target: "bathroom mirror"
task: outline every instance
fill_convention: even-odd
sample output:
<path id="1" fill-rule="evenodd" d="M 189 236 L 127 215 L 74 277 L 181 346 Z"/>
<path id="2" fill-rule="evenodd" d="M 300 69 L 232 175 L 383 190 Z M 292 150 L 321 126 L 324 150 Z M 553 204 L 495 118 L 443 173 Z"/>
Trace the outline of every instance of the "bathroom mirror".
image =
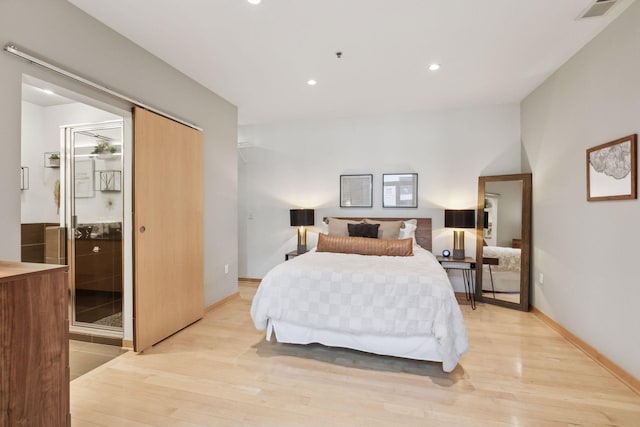
<path id="1" fill-rule="evenodd" d="M 525 311 L 529 311 L 531 237 L 531 208 L 532 178 L 531 174 L 512 174 L 510 175 L 484 176 L 479 178 L 478 188 L 476 270 L 476 297 L 478 301 Z"/>

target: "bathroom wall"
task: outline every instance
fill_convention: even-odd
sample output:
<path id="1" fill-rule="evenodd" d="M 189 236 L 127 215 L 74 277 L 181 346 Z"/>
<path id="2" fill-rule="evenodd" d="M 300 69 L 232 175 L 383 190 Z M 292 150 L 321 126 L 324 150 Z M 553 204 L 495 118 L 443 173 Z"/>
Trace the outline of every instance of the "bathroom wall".
<path id="1" fill-rule="evenodd" d="M 54 198 L 54 187 L 57 179 L 62 183 L 60 168 L 49 168 L 44 166 L 44 152 L 63 152 L 60 130 L 62 126 L 73 124 L 92 123 L 122 119 L 121 117 L 81 103 L 74 103 L 45 107 L 22 101 L 22 111 L 21 166 L 29 166 L 29 189 L 21 191 L 21 223 L 47 222 L 52 223 L 65 222 L 60 217 Z M 87 221 L 122 221 L 122 197 L 119 192 L 114 195 L 107 193 L 103 194 L 98 191 L 93 198 L 76 198 L 77 209 L 87 214 Z M 113 165 L 104 165 L 106 161 L 95 159 L 95 169 L 114 168 Z M 113 204 L 107 209 L 106 200 L 112 200 Z M 105 213 L 112 212 L 111 217 Z"/>

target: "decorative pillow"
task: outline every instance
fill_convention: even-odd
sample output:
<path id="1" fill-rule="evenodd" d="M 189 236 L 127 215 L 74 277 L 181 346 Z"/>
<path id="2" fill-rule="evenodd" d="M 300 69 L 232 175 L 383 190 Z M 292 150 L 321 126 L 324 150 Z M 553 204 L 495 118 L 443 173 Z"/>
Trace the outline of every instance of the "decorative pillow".
<path id="1" fill-rule="evenodd" d="M 347 224 L 349 236 L 355 237 L 378 238 L 379 224 L 367 224 L 363 223 L 361 224 Z"/>
<path id="2" fill-rule="evenodd" d="M 400 229 L 399 238 L 400 239 L 408 238 L 412 238 L 414 241 L 414 245 L 418 243 L 415 240 L 415 232 L 417 228 L 417 220 L 415 219 L 410 219 L 412 220 L 408 220 L 404 221 L 404 227 Z"/>
<path id="3" fill-rule="evenodd" d="M 316 252 L 323 252 L 347 253 L 352 254 L 386 256 L 413 256 L 413 243 L 412 239 L 392 240 L 383 240 L 359 237 L 338 236 L 332 235 L 319 234 L 318 242 Z"/>
<path id="4" fill-rule="evenodd" d="M 347 225 L 350 224 L 359 224 L 363 221 L 348 220 L 344 220 L 336 218 L 330 217 L 332 218 L 328 218 L 328 234 L 330 235 L 349 236 Z"/>
<path id="5" fill-rule="evenodd" d="M 400 229 L 403 225 L 403 221 L 391 221 L 379 220 L 365 219 L 364 222 L 370 224 L 380 224 L 378 236 L 379 239 L 388 240 L 394 240 L 399 238 Z"/>

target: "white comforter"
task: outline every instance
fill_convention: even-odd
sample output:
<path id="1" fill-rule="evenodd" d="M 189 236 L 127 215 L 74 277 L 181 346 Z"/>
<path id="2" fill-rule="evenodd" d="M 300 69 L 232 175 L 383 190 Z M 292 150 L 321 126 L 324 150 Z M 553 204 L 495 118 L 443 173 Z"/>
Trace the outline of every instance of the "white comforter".
<path id="1" fill-rule="evenodd" d="M 276 266 L 263 279 L 254 298 L 251 309 L 251 315 L 256 327 L 261 330 L 266 329 L 268 318 L 282 320 L 302 326 L 356 334 L 366 334 L 400 336 L 431 336 L 437 339 L 439 352 L 443 361 L 443 370 L 448 372 L 454 369 L 460 358 L 468 350 L 468 340 L 461 313 L 447 275 L 432 254 L 417 246 L 412 257 L 367 256 L 313 251 Z"/>

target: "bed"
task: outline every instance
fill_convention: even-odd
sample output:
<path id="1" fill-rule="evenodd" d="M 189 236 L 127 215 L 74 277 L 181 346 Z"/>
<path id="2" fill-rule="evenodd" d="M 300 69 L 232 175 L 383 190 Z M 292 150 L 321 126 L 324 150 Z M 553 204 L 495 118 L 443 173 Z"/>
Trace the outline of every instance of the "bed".
<path id="1" fill-rule="evenodd" d="M 266 339 L 270 340 L 274 334 L 279 343 L 303 344 L 318 343 L 328 346 L 346 348 L 378 354 L 420 360 L 441 362 L 444 372 L 451 372 L 468 348 L 468 340 L 462 316 L 447 274 L 431 253 L 431 219 L 421 217 L 417 222 L 412 256 L 376 256 L 345 253 L 324 252 L 313 250 L 274 267 L 264 278 L 258 288 L 251 307 L 251 316 L 258 330 L 266 330 Z M 373 218 L 369 221 L 379 221 L 392 219 Z"/>
<path id="2" fill-rule="evenodd" d="M 483 257 L 497 259 L 497 264 L 491 265 L 484 264 L 483 269 L 482 287 L 484 292 L 509 293 L 520 293 L 520 284 L 521 248 L 516 248 L 489 246 L 483 247 Z"/>

